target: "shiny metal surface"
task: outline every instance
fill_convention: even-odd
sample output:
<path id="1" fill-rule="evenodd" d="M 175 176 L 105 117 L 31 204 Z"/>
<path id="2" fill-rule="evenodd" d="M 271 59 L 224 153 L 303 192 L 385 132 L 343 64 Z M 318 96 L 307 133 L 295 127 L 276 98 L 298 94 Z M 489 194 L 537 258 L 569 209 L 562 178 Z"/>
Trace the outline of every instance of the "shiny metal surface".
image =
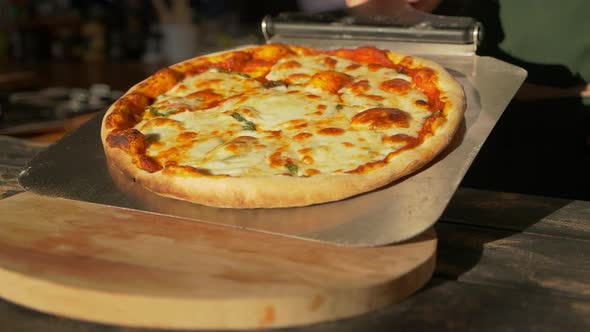
<path id="1" fill-rule="evenodd" d="M 336 12 L 312 14 L 298 13 L 281 13 L 276 16 L 266 16 L 261 23 L 261 29 L 266 41 L 303 44 L 318 43 L 323 47 L 327 44 L 334 44 L 334 40 L 343 46 L 355 44 L 365 45 L 386 44 L 391 45 L 394 41 L 396 50 L 403 49 L 410 54 L 417 54 L 416 50 L 430 51 L 430 54 L 474 55 L 483 35 L 483 26 L 474 19 L 469 17 L 455 17 L 435 15 L 419 11 L 402 1 L 397 3 L 395 10 L 387 16 L 358 16 L 344 12 Z"/>
<path id="2" fill-rule="evenodd" d="M 511 98 L 526 76 L 524 70 L 489 57 L 459 56 L 429 57 L 443 65 L 463 84 L 467 98 L 467 110 L 462 128 L 451 145 L 442 155 L 420 172 L 380 189 L 342 201 L 299 208 L 238 210 L 212 208 L 161 197 L 147 191 L 107 167 L 99 135 L 101 114 L 36 156 L 21 175 L 19 181 L 26 189 L 40 194 L 165 214 L 205 222 L 348 246 L 370 246 L 390 244 L 411 238 L 432 226 L 440 216 L 481 146 Z"/>
<path id="3" fill-rule="evenodd" d="M 395 13 L 390 13 L 386 16 L 367 16 L 349 15 L 343 12 L 339 13 L 335 12 L 311 14 L 301 13 L 281 13 L 275 17 L 267 16 L 262 20 L 262 32 L 267 40 L 276 35 L 304 38 L 354 39 L 448 43 L 459 44 L 477 44 L 479 40 L 479 34 L 473 32 L 481 28 L 474 18 L 465 17 L 433 15 L 422 11 L 416 10 L 411 6 L 402 2 L 400 6 L 396 8 Z"/>

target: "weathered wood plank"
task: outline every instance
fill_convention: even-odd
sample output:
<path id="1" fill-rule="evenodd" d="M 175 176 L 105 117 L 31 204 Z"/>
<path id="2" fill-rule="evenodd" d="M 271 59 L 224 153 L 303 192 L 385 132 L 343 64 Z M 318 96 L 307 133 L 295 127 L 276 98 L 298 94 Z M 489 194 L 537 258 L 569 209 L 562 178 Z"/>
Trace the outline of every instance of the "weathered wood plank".
<path id="1" fill-rule="evenodd" d="M 14 138 L 5 136 L 0 136 L 0 199 L 6 198 L 24 191 L 18 183 L 17 178 L 23 168 L 26 164 L 35 154 L 43 149 L 43 147 L 37 144 L 31 143 L 24 140 Z"/>
<path id="2" fill-rule="evenodd" d="M 590 239 L 590 202 L 582 201 L 573 201 L 564 199 L 509 193 L 487 191 L 465 188 L 460 188 L 456 193 L 441 218 L 442 222 L 449 222 L 508 230 L 580 239 Z"/>
<path id="3" fill-rule="evenodd" d="M 37 144 L 31 143 L 24 140 L 14 138 L 5 136 L 0 136 L 0 168 L 7 166 L 17 167 L 21 167 L 25 165 L 27 161 L 31 159 L 35 154 L 43 149 L 43 147 Z"/>
<path id="4" fill-rule="evenodd" d="M 533 232 L 543 234 L 547 234 L 559 236 L 567 236 L 573 238 L 590 239 L 590 202 L 584 201 L 573 201 L 554 213 L 544 218 L 542 222 L 533 225 L 527 229 L 527 232 Z"/>
<path id="5" fill-rule="evenodd" d="M 570 294 L 590 299 L 590 241 L 532 234 L 520 233 L 441 223 L 436 228 L 439 237 L 438 262 L 435 274 L 439 276 L 466 282 L 514 288 L 522 288 Z"/>
<path id="6" fill-rule="evenodd" d="M 354 318 L 300 327 L 278 330 L 295 332 L 370 331 L 548 331 L 587 331 L 590 327 L 590 301 L 555 294 L 541 293 L 525 289 L 511 289 L 435 279 L 422 291 L 399 304 L 391 306 Z M 84 322 L 43 314 L 0 300 L 0 322 L 9 331 L 30 332 L 42 331 L 51 332 L 133 332 L 162 331 L 128 328 Z"/>
<path id="7" fill-rule="evenodd" d="M 20 167 L 14 167 L 0 166 L 0 199 L 6 198 L 13 195 L 25 191 L 18 183 L 17 178 L 22 168 Z"/>
<path id="8" fill-rule="evenodd" d="M 512 289 L 434 279 L 428 288 L 398 305 L 380 311 L 347 325 L 343 325 L 342 331 L 587 331 L 590 326 L 590 301 L 552 294 L 523 289 Z"/>

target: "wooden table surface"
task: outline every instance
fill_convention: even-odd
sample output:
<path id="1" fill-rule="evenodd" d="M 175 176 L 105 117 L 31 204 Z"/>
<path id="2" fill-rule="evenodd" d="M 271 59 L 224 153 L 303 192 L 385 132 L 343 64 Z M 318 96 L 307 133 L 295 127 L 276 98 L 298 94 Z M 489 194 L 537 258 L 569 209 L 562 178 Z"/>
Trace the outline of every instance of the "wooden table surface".
<path id="1" fill-rule="evenodd" d="M 393 330 L 426 331 L 590 331 L 590 202 L 460 188 L 436 227 L 439 239 L 438 260 L 434 277 L 425 288 L 401 303 L 355 318 L 290 329 L 287 331 L 389 331 Z M 36 312 L 0 299 L 0 330 L 6 331 L 93 332 L 138 331 L 143 330 L 77 321 Z M 0 199 L 22 192 L 16 180 L 21 168 L 36 152 L 44 149 L 41 145 L 18 139 L 0 136 Z"/>

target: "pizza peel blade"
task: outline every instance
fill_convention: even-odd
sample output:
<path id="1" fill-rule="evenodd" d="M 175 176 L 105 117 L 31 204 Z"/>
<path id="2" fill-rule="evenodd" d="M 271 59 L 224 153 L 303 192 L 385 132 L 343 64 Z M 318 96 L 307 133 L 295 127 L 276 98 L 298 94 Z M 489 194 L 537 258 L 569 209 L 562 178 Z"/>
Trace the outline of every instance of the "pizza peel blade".
<path id="1" fill-rule="evenodd" d="M 463 45 L 453 53 L 452 46 L 440 46 L 441 53 L 436 53 L 437 44 L 419 45 L 412 43 L 409 52 L 404 52 L 403 43 L 392 41 L 297 38 L 283 36 L 282 41 L 327 48 L 372 45 L 404 53 L 422 55 L 444 66 L 463 85 L 467 100 L 467 108 L 462 126 L 449 147 L 431 163 L 418 172 L 377 190 L 340 201 L 305 207 L 272 209 L 225 209 L 208 207 L 158 196 L 144 189 L 107 166 L 100 138 L 101 113 L 33 158 L 19 178 L 20 184 L 27 190 L 38 194 L 179 217 L 198 222 L 204 222 L 345 246 L 374 246 L 391 244 L 407 240 L 429 229 L 440 217 L 486 138 L 526 76 L 525 70 L 493 58 L 477 56 Z"/>

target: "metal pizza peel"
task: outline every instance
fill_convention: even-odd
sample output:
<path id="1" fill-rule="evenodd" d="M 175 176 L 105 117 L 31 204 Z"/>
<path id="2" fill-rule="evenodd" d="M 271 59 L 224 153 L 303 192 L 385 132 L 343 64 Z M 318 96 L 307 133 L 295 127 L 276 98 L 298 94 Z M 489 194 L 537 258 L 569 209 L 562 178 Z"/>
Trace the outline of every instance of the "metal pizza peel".
<path id="1" fill-rule="evenodd" d="M 21 185 L 28 190 L 38 194 L 185 218 L 200 222 L 205 222 L 286 236 L 347 246 L 375 246 L 395 243 L 415 237 L 428 229 L 438 220 L 488 135 L 526 76 L 523 69 L 489 57 L 478 56 L 475 52 L 481 36 L 481 26 L 471 18 L 435 16 L 416 11 L 405 5 L 395 16 L 379 17 L 355 17 L 332 14 L 305 15 L 297 13 L 265 18 L 261 25 L 267 42 L 283 42 L 323 48 L 349 47 L 371 45 L 401 53 L 425 57 L 441 64 L 463 85 L 467 99 L 467 108 L 462 126 L 451 145 L 430 164 L 418 172 L 377 190 L 340 201 L 305 207 L 272 209 L 225 209 L 208 207 L 163 197 L 151 193 L 107 165 L 100 139 L 100 125 L 103 112 L 32 159 L 19 178 Z"/>

